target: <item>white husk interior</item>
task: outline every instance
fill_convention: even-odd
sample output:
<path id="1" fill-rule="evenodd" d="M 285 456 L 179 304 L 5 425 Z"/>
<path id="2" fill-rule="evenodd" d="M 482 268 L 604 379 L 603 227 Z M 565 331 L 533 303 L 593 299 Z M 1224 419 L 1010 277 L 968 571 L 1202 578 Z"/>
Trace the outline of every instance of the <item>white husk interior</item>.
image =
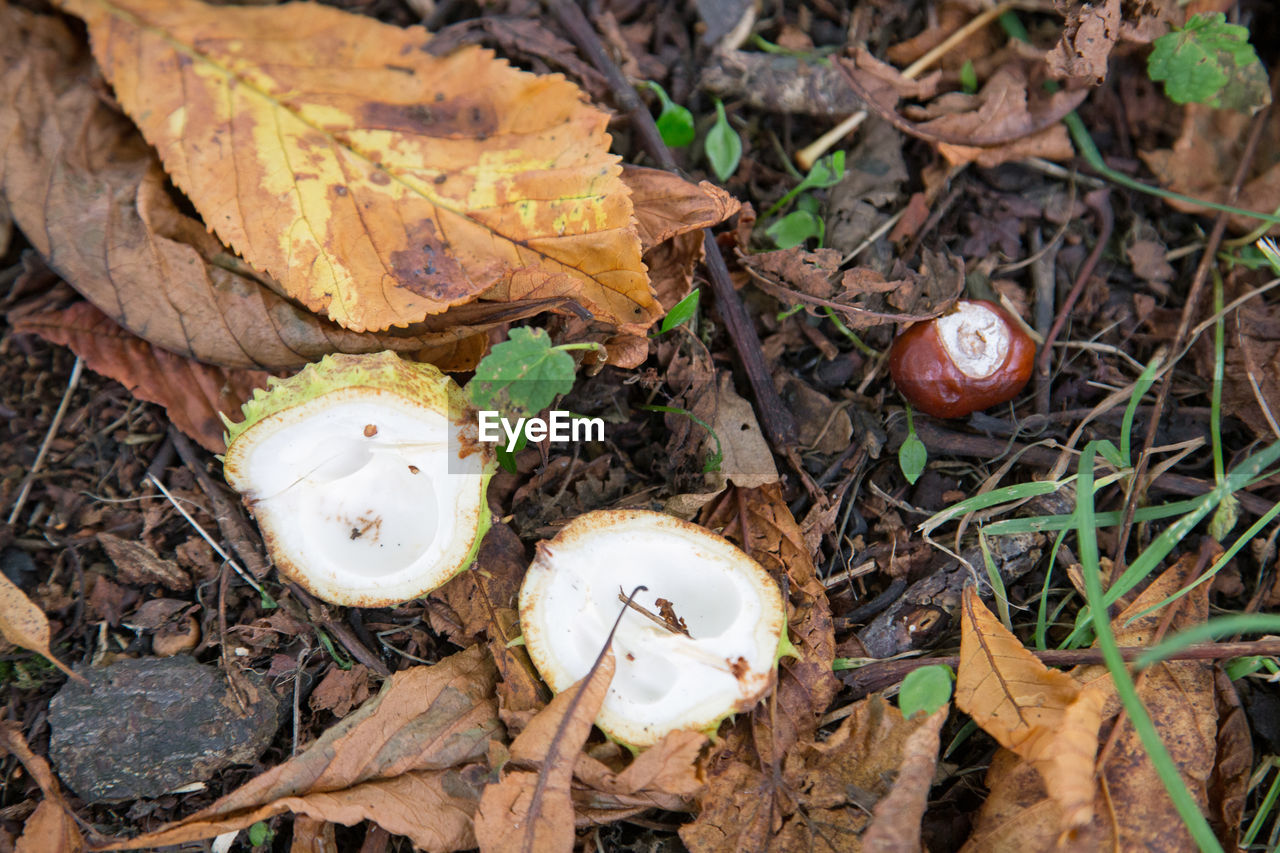
<path id="1" fill-rule="evenodd" d="M 636 746 L 650 745 L 672 729 L 705 729 L 729 713 L 752 706 L 771 685 L 784 618 L 778 586 L 753 560 L 720 538 L 658 513 L 597 513 L 577 519 L 557 540 L 542 545 L 521 593 L 522 629 L 540 671 L 558 693 L 586 675 L 624 603 L 618 598 L 640 585 L 648 586 L 634 600 L 655 615 L 660 612 L 659 597 L 669 600 L 693 638 L 675 634 L 632 609 L 623 616 L 613 647 L 618 666 L 597 722 L 607 733 Z M 592 516 L 623 516 L 627 520 L 606 526 L 591 525 Z M 740 660 L 737 677 L 730 663 Z"/>
<path id="2" fill-rule="evenodd" d="M 1010 334 L 1004 319 L 986 306 L 971 301 L 960 301 L 953 311 L 935 320 L 937 333 L 949 356 L 962 373 L 976 379 L 987 378 L 1005 362 L 1010 345 Z"/>
<path id="3" fill-rule="evenodd" d="M 237 486 L 253 503 L 254 514 L 267 535 L 318 595 L 339 603 L 357 603 L 360 598 L 403 600 L 423 594 L 450 576 L 471 549 L 480 513 L 482 460 L 478 453 L 458 458 L 459 442 L 445 413 L 417 405 L 393 393 L 368 387 L 335 391 L 273 415 L 252 426 L 238 441 L 250 445 L 237 468 Z M 377 431 L 366 436 L 369 425 Z"/>

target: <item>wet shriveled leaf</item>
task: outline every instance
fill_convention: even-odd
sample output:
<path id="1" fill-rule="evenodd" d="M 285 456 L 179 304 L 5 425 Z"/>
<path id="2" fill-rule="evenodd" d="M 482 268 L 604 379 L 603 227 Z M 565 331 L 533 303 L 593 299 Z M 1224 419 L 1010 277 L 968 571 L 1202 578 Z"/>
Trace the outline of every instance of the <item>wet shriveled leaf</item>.
<path id="1" fill-rule="evenodd" d="M 211 6 L 192 0 L 69 0 L 63 5 L 88 23 L 94 52 L 117 97 L 162 158 L 167 171 L 222 241 L 281 282 L 286 293 L 345 327 L 359 331 L 405 326 L 487 293 L 503 300 L 569 295 L 604 320 L 642 331 L 658 316 L 631 221 L 632 204 L 615 156 L 608 153 L 607 114 L 586 104 L 579 89 L 557 75 L 539 77 L 514 69 L 482 48 L 466 47 L 440 58 L 425 51 L 430 37 L 421 27 L 400 28 L 326 6 L 250 8 Z"/>
<path id="2" fill-rule="evenodd" d="M 484 762 L 491 741 L 501 731 L 492 694 L 496 675 L 485 649 L 475 646 L 430 666 L 420 666 L 394 674 L 379 694 L 322 735 L 312 746 L 296 757 L 273 768 L 199 812 L 160 830 L 110 845 L 109 849 L 131 849 L 169 845 L 214 836 L 288 810 L 318 819 L 348 824 L 369 818 L 395 834 L 406 835 L 425 850 L 446 851 L 475 846 L 470 823 L 487 769 Z"/>
<path id="3" fill-rule="evenodd" d="M 586 678 L 556 696 L 549 705 L 531 719 L 523 732 L 511 743 L 510 758 L 501 781 L 485 788 L 476 817 L 476 837 L 483 853 L 567 853 L 574 848 L 574 808 L 570 790 L 576 758 L 591 731 L 615 671 L 613 650 L 607 649 Z"/>
<path id="4" fill-rule="evenodd" d="M 398 334 L 357 334 L 319 317 L 275 293 L 275 283 L 257 275 L 209 234 L 203 224 L 180 211 L 167 191 L 161 163 L 130 122 L 104 101 L 91 57 L 60 20 L 0 5 L 0 30 L 12 35 L 0 40 L 0 187 L 25 235 L 56 271 L 114 321 L 162 349 L 226 367 L 276 369 L 297 367 L 330 352 L 373 352 L 389 349 L 415 354 L 430 347 L 437 362 L 489 327 L 564 305 L 563 299 L 467 304 Z M 457 369 L 469 369 L 483 352 L 474 350 Z"/>
<path id="5" fill-rule="evenodd" d="M 1094 762 L 1104 694 L 1099 690 L 1085 687 L 1068 673 L 1046 667 L 985 607 L 973 585 L 963 592 L 961 655 L 956 687 L 956 705 L 1006 748 L 1020 755 L 1040 771 L 1050 795 L 1061 809 L 1063 832 L 1077 830 L 1093 821 Z"/>
<path id="6" fill-rule="evenodd" d="M 85 361 L 86 366 L 121 383 L 137 398 L 163 406 L 174 426 L 212 452 L 219 453 L 225 451 L 224 428 L 218 414 L 238 417 L 242 403 L 251 398 L 254 389 L 266 386 L 268 374 L 262 371 L 230 370 L 200 363 L 157 348 L 122 328 L 90 303 L 80 302 L 62 310 L 23 317 L 14 324 L 15 331 L 35 333 L 46 340 L 68 347 Z"/>
<path id="7" fill-rule="evenodd" d="M 38 784 L 44 797 L 26 821 L 23 831 L 14 848 L 15 853 L 81 853 L 86 847 L 78 827 L 64 800 L 58 783 L 47 761 L 32 752 L 18 725 L 13 722 L 0 723 L 0 752 L 7 752 L 15 757 Z"/>

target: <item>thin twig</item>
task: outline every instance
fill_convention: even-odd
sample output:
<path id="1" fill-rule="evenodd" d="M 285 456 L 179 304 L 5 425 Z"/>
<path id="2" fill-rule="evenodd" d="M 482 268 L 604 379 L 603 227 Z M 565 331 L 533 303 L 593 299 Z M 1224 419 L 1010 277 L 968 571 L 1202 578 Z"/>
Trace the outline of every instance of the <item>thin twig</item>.
<path id="1" fill-rule="evenodd" d="M 755 407 L 761 427 L 772 446 L 780 451 L 794 444 L 796 435 L 795 421 L 775 389 L 760 341 L 750 316 L 733 286 L 727 266 L 710 228 L 704 229 L 705 263 L 721 318 L 732 341 L 753 392 Z M 571 0 L 544 0 L 545 5 L 554 13 L 573 41 L 598 71 L 605 76 L 615 101 L 627 112 L 642 148 L 665 170 L 679 173 L 677 163 L 664 142 L 648 109 L 607 52 L 594 28 Z"/>
<path id="2" fill-rule="evenodd" d="M 869 694 L 899 683 L 908 673 L 925 666 L 936 665 L 959 666 L 960 656 L 947 656 L 893 659 L 873 662 L 848 672 L 844 678 L 853 691 L 850 701 L 855 701 Z M 1269 639 L 1246 642 L 1195 644 L 1170 654 L 1166 660 L 1217 660 L 1251 656 L 1280 656 L 1280 640 Z M 1062 667 L 1103 663 L 1101 649 L 1085 649 L 1032 651 L 1044 665 Z M 1150 650 L 1150 647 L 1123 647 L 1119 650 L 1126 661 L 1136 660 Z M 825 720 L 823 724 L 841 719 L 838 711 Z"/>
<path id="3" fill-rule="evenodd" d="M 83 360 L 77 356 L 65 391 L 34 461 L 23 482 L 14 506 L 7 520 L 8 525 L 13 525 L 18 517 L 27 499 L 35 477 L 41 468 L 52 440 L 57 433 L 64 417 L 72 394 L 79 382 L 83 367 Z"/>

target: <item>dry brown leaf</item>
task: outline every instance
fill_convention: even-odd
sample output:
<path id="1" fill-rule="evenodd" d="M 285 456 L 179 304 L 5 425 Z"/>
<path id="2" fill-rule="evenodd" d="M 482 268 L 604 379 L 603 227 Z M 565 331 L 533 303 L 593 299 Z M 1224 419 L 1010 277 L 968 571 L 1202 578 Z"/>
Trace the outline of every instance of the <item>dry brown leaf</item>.
<path id="1" fill-rule="evenodd" d="M 937 765 L 941 728 L 948 716 L 950 708 L 949 704 L 928 716 L 924 723 L 907 737 L 902 748 L 903 756 L 897 777 L 890 792 L 877 803 L 873 811 L 871 823 L 862 837 L 863 849 L 869 853 L 911 853 L 922 850 L 921 835 L 921 823 L 925 813 Z"/>
<path id="2" fill-rule="evenodd" d="M 422 848 L 435 851 L 462 849 L 475 845 L 470 823 L 487 770 L 483 760 L 501 728 L 492 694 L 497 675 L 484 648 L 474 646 L 430 666 L 421 666 L 393 674 L 378 695 L 327 731 L 307 751 L 267 771 L 206 808 L 178 822 L 139 837 L 107 845 L 100 849 L 132 849 L 163 846 L 211 837 L 287 811 L 347 825 L 369 818 L 393 833 L 406 835 Z"/>
<path id="3" fill-rule="evenodd" d="M 1129 3 L 1118 0 L 1095 2 L 1072 2 L 1067 11 L 1067 19 L 1060 42 L 1044 56 L 1051 77 L 1091 85 L 1100 85 L 1106 77 L 1109 57 L 1117 42 L 1148 43 L 1168 31 L 1171 25 L 1182 25 L 1186 14 L 1184 0 L 1144 0 L 1140 3 Z"/>
<path id="4" fill-rule="evenodd" d="M 787 305 L 800 304 L 830 307 L 838 312 L 845 323 L 856 328 L 867 328 L 890 323 L 905 323 L 929 319 L 948 310 L 963 291 L 964 283 L 963 261 L 925 249 L 920 269 L 911 270 L 901 263 L 895 264 L 892 273 L 897 279 L 889 280 L 875 270 L 861 267 L 839 272 L 841 254 L 831 249 L 819 249 L 813 253 L 796 248 L 739 256 L 740 261 L 751 271 L 757 286 Z"/>
<path id="5" fill-rule="evenodd" d="M 1171 148 L 1139 152 L 1142 159 L 1165 187 L 1183 194 L 1219 203 L 1226 203 L 1240 155 L 1240 141 L 1247 136 L 1253 118 L 1239 111 L 1188 104 L 1183 107 L 1183 120 L 1180 135 Z M 1280 193 L 1280 164 L 1270 157 L 1258 157 L 1254 162 L 1236 199 L 1230 203 L 1234 206 L 1269 214 L 1273 212 Z M 1259 151 L 1275 151 L 1280 143 L 1280 110 L 1271 110 L 1259 142 Z M 1231 229 L 1238 232 L 1248 232 L 1258 225 L 1258 221 L 1249 217 L 1231 214 L 1228 219 Z M 1170 198 L 1167 203 L 1177 210 L 1197 213 L 1208 212 L 1201 206 Z M 1280 226 L 1275 226 L 1267 233 L 1280 236 Z"/>
<path id="6" fill-rule="evenodd" d="M 659 316 L 641 260 L 630 200 L 605 129 L 607 114 L 586 104 L 579 89 L 558 75 L 536 76 L 514 69 L 483 49 L 470 46 L 438 58 L 425 51 L 431 37 L 420 27 L 400 28 L 324 5 L 310 6 L 304 16 L 291 7 L 246 8 L 206 5 L 195 0 L 66 0 L 64 7 L 88 23 L 94 53 L 117 98 L 159 153 L 168 173 L 223 242 L 281 282 L 286 294 L 356 332 L 403 327 L 487 293 L 505 300 L 568 295 L 604 320 L 639 333 Z"/>
<path id="7" fill-rule="evenodd" d="M 189 590 L 192 585 L 191 577 L 178 566 L 176 562 L 162 558 L 140 541 L 123 539 L 104 532 L 98 534 L 98 540 L 116 567 L 119 579 L 124 583 L 140 585 L 158 583 L 172 590 Z"/>
<path id="8" fill-rule="evenodd" d="M 91 58 L 60 20 L 0 5 L 0 30 L 14 36 L 0 40 L 0 187 L 25 235 L 60 275 L 121 326 L 168 351 L 231 368 L 293 369 L 330 352 L 373 352 L 389 349 L 412 354 L 432 346 L 435 358 L 493 326 L 564 306 L 566 299 L 467 304 L 400 334 L 357 334 L 325 320 L 277 295 L 274 282 L 260 279 L 207 232 L 203 224 L 181 213 L 168 193 L 161 164 L 130 122 L 105 103 Z M 471 350 L 466 370 L 484 353 Z"/>
<path id="9" fill-rule="evenodd" d="M 320 820 L 304 815 L 298 815 L 293 821 L 290 853 L 339 853 L 335 835 L 335 825 L 327 821 Z"/>
<path id="10" fill-rule="evenodd" d="M 86 847 L 75 820 L 64 800 L 58 783 L 47 761 L 32 752 L 17 723 L 10 721 L 0 722 L 0 750 L 13 754 L 41 788 L 44 798 L 27 820 L 22 833 L 16 844 L 15 853 L 81 853 Z"/>
<path id="11" fill-rule="evenodd" d="M 1117 849 L 1194 850 L 1194 844 L 1165 791 L 1131 725 L 1124 716 L 1105 665 L 1077 667 L 1074 678 L 1105 696 L 1101 734 L 1109 748 L 1098 756 L 1099 777 L 1094 784 L 1094 820 L 1079 839 L 1105 839 Z M 1208 814 L 1227 814 L 1232 807 L 1225 800 L 1211 801 L 1210 789 L 1227 799 L 1239 782 L 1209 787 L 1218 754 L 1218 725 L 1212 665 L 1204 661 L 1166 661 L 1150 668 L 1138 677 L 1139 694 L 1194 797 Z M 1058 839 L 1062 810 L 1046 793 L 1042 774 L 1024 759 L 1002 749 L 992 762 L 986 778 L 990 792 L 977 818 L 965 851 L 1007 851 L 1013 853 L 1052 848 Z M 1155 579 L 1112 623 L 1120 646 L 1144 646 L 1153 643 L 1167 614 L 1162 610 L 1125 623 L 1181 588 L 1189 579 L 1187 568 L 1196 562 L 1193 554 Z M 1203 621 L 1208 613 L 1208 584 L 1200 585 L 1174 607 L 1180 608 L 1166 629 L 1172 633 Z"/>
<path id="12" fill-rule="evenodd" d="M 33 333 L 48 341 L 68 347 L 85 361 L 89 368 L 121 383 L 137 398 L 163 406 L 174 426 L 213 453 L 225 452 L 224 429 L 219 413 L 238 419 L 242 403 L 251 398 L 254 389 L 266 386 L 269 374 L 262 371 L 230 370 L 200 363 L 157 348 L 127 331 L 88 302 L 78 302 L 65 309 L 20 318 L 14 325 L 14 331 Z"/>
<path id="13" fill-rule="evenodd" d="M 913 112 L 926 121 L 913 122 L 896 111 L 896 101 L 904 92 L 903 83 L 893 84 L 893 69 L 872 69 L 860 55 L 853 61 L 843 60 L 840 65 L 853 89 L 880 115 L 900 130 L 935 144 L 954 166 L 975 161 L 986 168 L 1031 156 L 1068 160 L 1074 153 L 1066 130 L 1059 120 L 1087 98 L 1088 89 L 1060 90 L 1045 97 L 1029 84 L 1027 74 L 1017 62 L 1005 63 L 995 70 L 975 96 L 952 91 Z"/>
<path id="14" fill-rule="evenodd" d="M 8 641 L 22 648 L 38 653 L 71 678 L 87 683 L 83 677 L 73 671 L 54 656 L 49 647 L 51 636 L 49 623 L 43 611 L 28 598 L 24 592 L 4 575 L 0 573 L 0 634 Z"/>
<path id="15" fill-rule="evenodd" d="M 862 848 L 862 833 L 875 802 L 890 793 L 894 776 L 902 771 L 908 738 L 926 722 L 923 717 L 908 721 L 878 693 L 858 702 L 838 728 L 821 743 L 807 738 L 787 753 L 776 772 L 717 751 L 707 761 L 709 786 L 700 798 L 701 810 L 696 820 L 680 829 L 680 837 L 692 853 L 743 853 L 748 850 L 784 853 L 858 853 Z M 746 750 L 737 728 L 725 740 L 730 752 L 741 756 Z"/>
<path id="16" fill-rule="evenodd" d="M 720 187 L 706 181 L 694 185 L 675 174 L 664 170 L 627 165 L 623 169 L 622 178 L 630 190 L 636 218 L 636 229 L 645 252 L 672 238 L 719 224 L 737 213 L 742 205 Z"/>
<path id="17" fill-rule="evenodd" d="M 308 705 L 315 711 L 326 710 L 332 712 L 334 716 L 340 719 L 348 715 L 352 709 L 367 700 L 370 694 L 369 687 L 370 671 L 362 664 L 355 664 L 344 670 L 336 664 L 332 664 L 326 674 L 312 691 L 308 699 Z"/>
<path id="18" fill-rule="evenodd" d="M 751 404 L 735 392 L 732 374 L 726 371 L 719 374 L 717 385 L 706 387 L 706 393 L 685 402 L 686 406 L 698 418 L 711 426 L 711 433 L 705 431 L 699 454 L 702 460 L 715 453 L 721 453 L 720 464 L 717 470 L 706 472 L 697 491 L 674 495 L 665 502 L 664 511 L 688 519 L 732 484 L 746 489 L 779 481 L 772 452 L 761 431 Z M 690 420 L 684 414 L 668 414 L 668 423 L 681 419 Z"/>
<path id="19" fill-rule="evenodd" d="M 1001 744 L 1029 761 L 1041 772 L 1050 795 L 1061 806 L 1062 832 L 1072 831 L 1088 825 L 1093 820 L 1094 766 L 1104 693 L 1087 688 L 1066 672 L 1046 667 L 986 608 L 973 585 L 963 592 L 961 649 L 956 688 L 956 705 Z"/>
<path id="20" fill-rule="evenodd" d="M 1070 8 L 1061 41 L 1045 56 L 1049 71 L 1054 78 L 1086 82 L 1091 85 L 1100 85 L 1106 78 L 1109 55 L 1120 35 L 1121 11 L 1121 0 L 1102 0 L 1102 3 L 1076 3 Z"/>
<path id="21" fill-rule="evenodd" d="M 510 746 L 510 761 L 500 781 L 485 788 L 475 820 L 476 839 L 483 853 L 570 853 L 574 845 L 574 808 L 571 795 L 571 784 L 577 756 L 586 741 L 606 695 L 615 670 L 615 657 L 608 647 L 586 678 L 559 694 L 535 716 Z"/>

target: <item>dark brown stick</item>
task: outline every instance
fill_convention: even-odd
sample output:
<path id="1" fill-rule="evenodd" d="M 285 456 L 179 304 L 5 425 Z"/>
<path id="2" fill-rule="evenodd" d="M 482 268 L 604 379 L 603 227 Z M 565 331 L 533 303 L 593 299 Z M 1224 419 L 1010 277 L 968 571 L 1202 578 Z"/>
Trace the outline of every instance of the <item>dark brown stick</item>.
<path id="1" fill-rule="evenodd" d="M 1053 358 L 1053 345 L 1064 327 L 1087 283 L 1091 277 L 1109 242 L 1114 228 L 1114 218 L 1109 199 L 1109 190 L 1104 188 L 1085 195 L 1086 204 L 1094 210 L 1098 217 L 1099 231 L 1095 245 L 1078 272 L 1072 287 L 1059 309 L 1052 325 L 1043 342 L 1037 365 L 1038 381 L 1047 389 Z"/>
<path id="2" fill-rule="evenodd" d="M 1119 577 L 1126 565 L 1126 548 L 1134 514 L 1144 494 L 1143 482 L 1149 465 L 1151 448 L 1155 447 L 1159 420 L 1167 401 L 1174 380 L 1174 371 L 1169 370 L 1159 385 L 1153 415 L 1148 424 L 1143 447 L 1136 464 L 1125 506 L 1124 522 L 1121 526 L 1113 558 L 1112 578 Z M 1187 296 L 1177 332 L 1170 350 L 1171 357 L 1176 357 L 1184 347 L 1194 318 L 1198 316 L 1198 307 L 1210 272 L 1216 264 L 1216 254 L 1227 226 L 1227 213 L 1221 210 L 1217 216 L 1194 276 L 1192 284 Z M 1249 136 L 1224 203 L 1234 205 L 1256 154 L 1262 132 L 1268 126 L 1272 105 L 1268 104 L 1256 116 Z M 1272 102 L 1280 93 L 1280 74 L 1271 82 Z"/>
<path id="3" fill-rule="evenodd" d="M 931 454 L 975 457 L 992 459 L 1007 453 L 1021 453 L 1019 461 L 1035 467 L 1051 468 L 1057 463 L 1060 453 L 1045 447 L 1030 447 L 998 438 L 952 432 L 918 415 L 915 421 L 916 433 Z M 1205 494 L 1213 488 L 1213 484 L 1199 479 L 1165 472 L 1150 485 L 1178 495 L 1195 496 Z M 1263 515 L 1273 507 L 1272 502 L 1246 491 L 1235 494 L 1242 508 L 1255 515 Z M 895 450 L 906 436 L 905 421 L 890 427 L 890 449 Z M 1074 470 L 1074 464 L 1068 470 Z"/>
<path id="4" fill-rule="evenodd" d="M 945 656 L 878 661 L 847 672 L 841 677 L 854 690 L 850 700 L 855 701 L 869 694 L 898 683 L 909 673 L 921 667 L 937 664 L 958 667 L 960 659 L 954 656 Z M 1172 654 L 1166 660 L 1215 660 L 1257 655 L 1280 655 L 1280 640 L 1259 640 L 1254 642 L 1209 643 L 1193 645 Z M 1033 651 L 1037 658 L 1048 666 L 1069 666 L 1104 663 L 1100 649 Z M 1120 650 L 1125 661 L 1136 660 L 1151 649 L 1147 647 L 1125 647 Z"/>
<path id="5" fill-rule="evenodd" d="M 782 452 L 796 443 L 794 419 L 774 388 L 770 371 L 765 361 L 759 338 L 749 315 L 733 286 L 727 267 L 710 229 L 704 229 L 705 263 L 721 318 L 733 343 L 754 395 L 756 412 L 765 435 L 776 450 Z M 597 33 L 578 7 L 570 0 L 544 0 L 574 42 L 598 71 L 605 76 L 615 101 L 628 115 L 642 147 L 663 169 L 679 173 L 679 168 L 664 142 L 648 109 L 604 48 Z"/>

